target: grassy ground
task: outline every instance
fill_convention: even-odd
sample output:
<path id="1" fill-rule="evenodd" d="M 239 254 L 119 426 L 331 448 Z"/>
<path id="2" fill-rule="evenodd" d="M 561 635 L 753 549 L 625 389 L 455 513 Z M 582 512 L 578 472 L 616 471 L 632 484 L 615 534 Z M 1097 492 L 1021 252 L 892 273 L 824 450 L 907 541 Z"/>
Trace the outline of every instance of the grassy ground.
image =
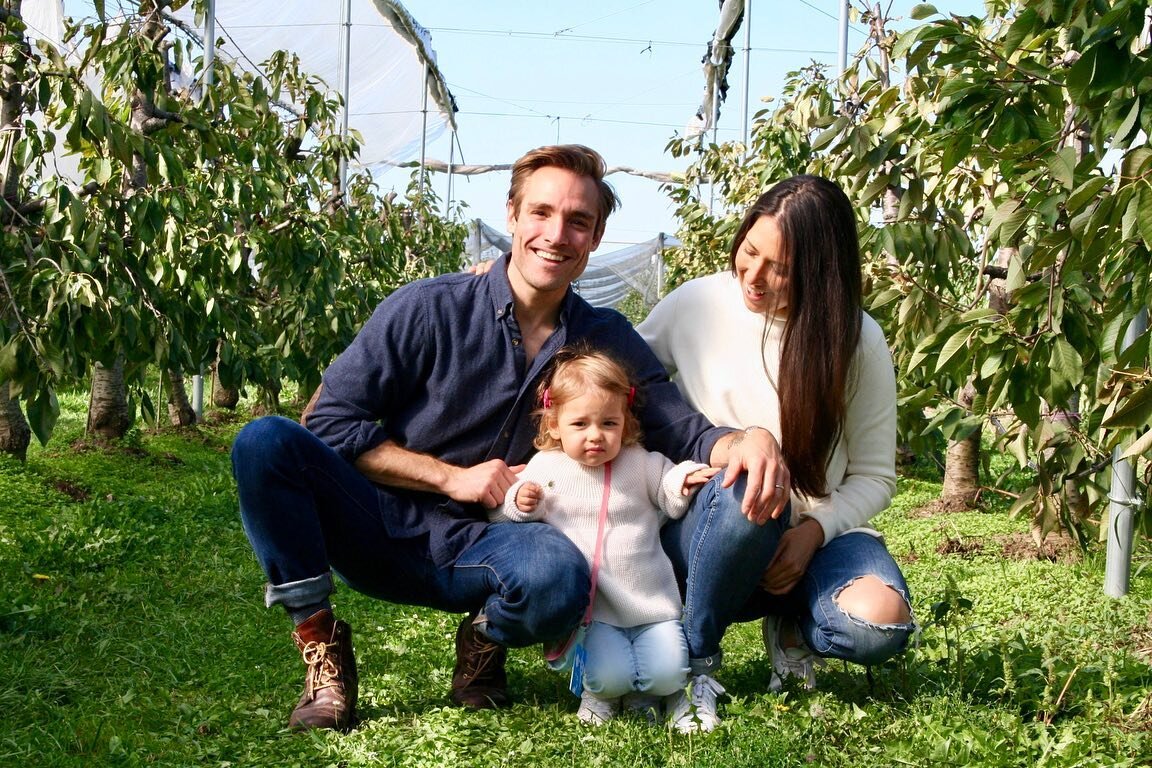
<path id="1" fill-rule="evenodd" d="M 262 606 L 262 578 L 239 525 L 227 447 L 241 421 L 224 419 L 180 434 L 137 434 L 113 451 L 94 451 L 81 442 L 83 402 L 67 398 L 62 426 L 48 449 L 33 448 L 26 466 L 0 461 L 0 764 L 48 766 L 113 765 L 306 766 L 640 766 L 1147 765 L 1152 752 L 1152 556 L 1147 542 L 1139 543 L 1130 596 L 1117 600 L 1102 595 L 1103 555 L 1050 548 L 1044 556 L 1018 544 L 1025 527 L 998 508 L 934 518 L 918 512 L 939 491 L 929 472 L 903 479 L 897 503 L 877 520 L 908 576 L 923 632 L 907 654 L 871 672 L 833 662 L 818 674 L 818 691 L 765 692 L 769 670 L 755 624 L 736 626 L 726 638 L 724 723 L 709 737 L 685 737 L 623 718 L 595 731 L 580 726 L 563 679 L 543 668 L 536 648 L 512 652 L 508 669 L 517 706 L 502 712 L 466 712 L 446 707 L 456 616 L 375 602 L 344 589 L 336 594 L 337 611 L 352 624 L 361 674 L 361 727 L 349 734 L 290 735 L 284 727 L 303 675 L 285 617 Z"/>

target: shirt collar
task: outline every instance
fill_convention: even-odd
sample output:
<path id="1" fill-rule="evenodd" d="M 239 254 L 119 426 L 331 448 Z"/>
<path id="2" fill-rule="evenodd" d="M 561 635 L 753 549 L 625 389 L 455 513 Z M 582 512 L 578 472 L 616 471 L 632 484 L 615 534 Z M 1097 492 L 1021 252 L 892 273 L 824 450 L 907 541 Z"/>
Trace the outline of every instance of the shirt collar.
<path id="1" fill-rule="evenodd" d="M 504 254 L 500 260 L 485 276 L 489 282 L 489 288 L 494 307 L 495 317 L 502 319 L 510 316 L 514 307 L 514 299 L 507 273 L 511 258 L 510 252 Z M 559 320 L 562 325 L 567 325 L 577 295 L 573 288 L 570 284 L 561 303 Z"/>

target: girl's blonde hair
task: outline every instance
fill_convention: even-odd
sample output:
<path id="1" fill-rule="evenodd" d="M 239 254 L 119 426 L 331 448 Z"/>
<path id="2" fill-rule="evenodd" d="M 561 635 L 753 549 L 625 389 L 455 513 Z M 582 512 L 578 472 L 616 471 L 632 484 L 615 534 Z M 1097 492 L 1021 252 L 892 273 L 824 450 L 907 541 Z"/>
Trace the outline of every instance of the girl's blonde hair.
<path id="1" fill-rule="evenodd" d="M 548 431 L 555 426 L 559 406 L 585 394 L 594 387 L 625 397 L 627 404 L 624 414 L 622 444 L 626 446 L 639 443 L 642 437 L 642 430 L 633 409 L 636 404 L 637 391 L 626 366 L 607 353 L 580 344 L 563 348 L 554 358 L 551 370 L 538 387 L 538 401 L 540 405 L 532 414 L 538 421 L 538 430 L 533 445 L 540 450 L 559 449 L 560 443 Z"/>

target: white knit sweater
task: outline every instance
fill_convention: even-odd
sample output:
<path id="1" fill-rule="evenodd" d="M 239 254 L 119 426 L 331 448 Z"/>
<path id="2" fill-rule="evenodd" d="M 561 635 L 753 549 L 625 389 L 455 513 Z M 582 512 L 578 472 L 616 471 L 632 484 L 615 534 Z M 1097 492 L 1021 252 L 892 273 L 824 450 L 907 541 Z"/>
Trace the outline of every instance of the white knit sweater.
<path id="1" fill-rule="evenodd" d="M 595 620 L 622 628 L 681 618 L 682 606 L 673 569 L 660 544 L 659 529 L 664 522 L 684 516 L 692 497 L 680 494 L 687 474 L 706 466 L 689 461 L 676 465 L 660 453 L 649 452 L 638 446 L 628 446 L 612 462 L 611 487 L 593 615 Z M 488 511 L 492 522 L 541 520 L 563 531 L 585 555 L 591 568 L 595 551 L 604 480 L 604 467 L 587 468 L 557 449 L 536 453 L 519 476 L 519 480 L 508 490 L 503 508 Z M 525 481 L 534 481 L 543 487 L 542 500 L 531 513 L 520 512 L 515 503 L 516 494 Z"/>
<path id="2" fill-rule="evenodd" d="M 686 282 L 662 300 L 637 329 L 673 377 L 687 401 L 716 424 L 735 427 L 763 426 L 780 439 L 780 405 L 776 388 L 784 322 L 780 318 L 770 325 L 765 339 L 765 316 L 749 311 L 743 301 L 739 282 L 729 271 Z M 833 451 L 827 467 L 828 496 L 808 500 L 793 494 L 793 524 L 809 516 L 821 523 L 826 541 L 862 526 L 888 506 L 896 487 L 896 386 L 891 356 L 879 325 L 865 313 L 855 359 L 843 435 Z"/>

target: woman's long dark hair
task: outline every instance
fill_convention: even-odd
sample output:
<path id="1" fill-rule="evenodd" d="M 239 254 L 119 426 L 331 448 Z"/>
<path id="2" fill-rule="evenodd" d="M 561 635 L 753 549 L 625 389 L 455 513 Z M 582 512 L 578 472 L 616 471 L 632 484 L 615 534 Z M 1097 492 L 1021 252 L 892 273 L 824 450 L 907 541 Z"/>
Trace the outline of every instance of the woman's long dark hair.
<path id="1" fill-rule="evenodd" d="M 844 430 L 853 360 L 862 331 L 862 279 L 857 229 L 852 206 L 844 192 L 830 180 L 810 175 L 799 175 L 777 183 L 749 209 L 735 237 L 730 253 L 730 267 L 735 274 L 735 258 L 750 229 L 760 216 L 771 216 L 777 225 L 788 266 L 789 288 L 788 313 L 784 329 L 777 386 L 781 424 L 781 447 L 795 490 L 810 498 L 828 495 L 826 468 L 833 449 Z M 771 318 L 766 316 L 765 338 Z"/>

